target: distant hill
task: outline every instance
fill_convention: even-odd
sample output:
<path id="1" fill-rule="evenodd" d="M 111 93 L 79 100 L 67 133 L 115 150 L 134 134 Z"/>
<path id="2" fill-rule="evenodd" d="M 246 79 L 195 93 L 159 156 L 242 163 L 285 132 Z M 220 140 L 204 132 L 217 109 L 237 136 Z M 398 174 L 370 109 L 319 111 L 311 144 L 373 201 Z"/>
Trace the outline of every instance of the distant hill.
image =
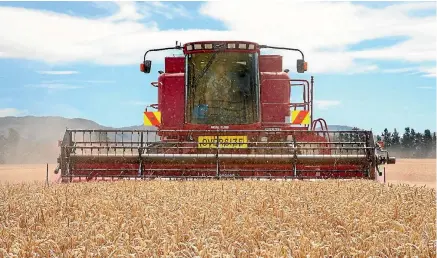
<path id="1" fill-rule="evenodd" d="M 353 129 L 355 127 L 350 126 L 338 125 L 328 125 L 328 130 L 331 131 L 349 131 Z M 316 129 L 320 129 L 320 127 L 316 127 Z"/>
<path id="2" fill-rule="evenodd" d="M 141 125 L 117 128 L 104 126 L 90 120 L 79 118 L 72 119 L 55 116 L 40 117 L 30 116 L 26 116 L 24 117 L 0 117 L 0 135 L 7 134 L 9 128 L 12 128 L 18 132 L 22 138 L 29 139 L 47 140 L 61 139 L 66 129 L 114 129 L 135 130 L 143 129 L 154 130 L 154 127 L 148 127 Z"/>
<path id="3" fill-rule="evenodd" d="M 61 139 L 64 133 L 66 128 L 95 129 L 102 129 L 109 128 L 90 120 L 77 118 L 71 119 L 60 117 L 43 117 L 27 116 L 25 117 L 6 117 L 0 118 L 0 135 L 4 135 L 8 133 L 8 129 L 12 128 L 18 132 L 21 137 L 27 140 L 47 141 L 57 141 L 57 139 Z"/>
<path id="4" fill-rule="evenodd" d="M 137 125 L 118 128 L 104 126 L 90 120 L 78 118 L 71 119 L 55 116 L 38 117 L 32 116 L 27 116 L 23 117 L 0 117 L 0 136 L 8 137 L 9 129 L 11 128 L 18 132 L 20 139 L 18 148 L 13 151 L 8 149 L 6 163 L 55 163 L 59 153 L 58 140 L 62 139 L 66 128 L 73 129 L 113 129 L 136 130 L 144 129 L 155 130 L 155 127 L 148 127 L 141 125 Z M 352 130 L 353 127 L 340 125 L 328 125 L 329 130 Z M 129 136 L 124 136 L 124 140 L 130 140 Z M 107 138 L 112 138 L 109 134 Z"/>
<path id="5" fill-rule="evenodd" d="M 59 153 L 58 140 L 61 140 L 67 128 L 72 129 L 123 129 L 128 130 L 143 129 L 154 130 L 154 128 L 140 125 L 120 128 L 107 127 L 90 120 L 78 118 L 71 119 L 55 116 L 39 117 L 29 116 L 23 117 L 0 117 L 0 136 L 8 137 L 9 133 L 9 129 L 14 129 L 18 134 L 20 138 L 17 148 L 13 150 L 8 149 L 4 155 L 3 162 L 12 163 L 55 163 Z"/>

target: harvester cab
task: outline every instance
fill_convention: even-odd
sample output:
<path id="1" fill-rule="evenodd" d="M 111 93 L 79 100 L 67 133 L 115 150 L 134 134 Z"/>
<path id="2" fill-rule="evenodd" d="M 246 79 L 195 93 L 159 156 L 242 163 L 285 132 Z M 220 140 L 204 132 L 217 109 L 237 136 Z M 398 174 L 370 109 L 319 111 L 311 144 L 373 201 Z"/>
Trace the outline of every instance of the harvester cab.
<path id="1" fill-rule="evenodd" d="M 154 129 L 134 130 L 66 130 L 61 146 L 61 154 L 58 159 L 61 181 L 131 178 L 270 178 L 322 179 L 331 178 L 363 178 L 378 180 L 385 177 L 381 166 L 394 163 L 395 159 L 377 144 L 370 130 L 330 131 L 324 118 L 313 119 L 313 93 L 314 79 L 290 79 L 288 69 L 282 69 L 282 55 L 261 54 L 262 49 L 273 49 L 298 52 L 300 56 L 296 63 L 297 73 L 305 73 L 308 67 L 302 51 L 298 49 L 268 46 L 246 41 L 202 41 L 176 45 L 172 47 L 147 50 L 139 71 L 148 74 L 152 72 L 152 61 L 146 59 L 148 53 L 169 50 L 182 50 L 183 56 L 165 57 L 165 71 L 159 71 L 158 80 L 150 84 L 157 89 L 158 103 L 147 106 L 144 113 L 144 125 Z M 302 88 L 302 96 L 291 95 L 294 87 Z"/>

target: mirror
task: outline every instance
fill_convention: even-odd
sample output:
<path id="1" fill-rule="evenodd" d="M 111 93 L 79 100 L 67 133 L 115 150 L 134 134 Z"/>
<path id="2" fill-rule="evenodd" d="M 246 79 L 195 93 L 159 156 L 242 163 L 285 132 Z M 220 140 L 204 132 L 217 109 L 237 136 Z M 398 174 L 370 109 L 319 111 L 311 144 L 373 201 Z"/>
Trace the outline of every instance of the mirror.
<path id="1" fill-rule="evenodd" d="M 146 60 L 145 62 L 140 65 L 140 68 L 141 72 L 146 73 L 150 73 L 151 67 L 151 65 L 152 61 L 150 60 Z"/>
<path id="2" fill-rule="evenodd" d="M 298 59 L 297 62 L 297 72 L 300 73 L 305 73 L 303 72 L 307 71 L 307 63 L 302 59 Z"/>

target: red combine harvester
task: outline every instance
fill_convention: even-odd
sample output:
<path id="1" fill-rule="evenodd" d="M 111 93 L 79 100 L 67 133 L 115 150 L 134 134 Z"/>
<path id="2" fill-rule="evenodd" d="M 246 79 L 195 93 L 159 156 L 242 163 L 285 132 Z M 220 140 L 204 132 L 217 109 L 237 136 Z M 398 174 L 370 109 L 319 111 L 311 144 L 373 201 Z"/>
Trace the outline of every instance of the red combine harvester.
<path id="1" fill-rule="evenodd" d="M 282 68 L 282 55 L 261 55 L 260 50 L 268 48 L 300 52 L 302 59 L 297 60 L 297 73 L 308 71 L 303 52 L 297 49 L 267 46 L 245 41 L 210 41 L 206 42 L 194 42 L 167 48 L 148 50 L 139 69 L 146 74 L 151 72 L 151 61 L 146 59 L 146 55 L 150 52 L 174 49 L 183 51 L 184 57 L 165 57 L 165 71 L 159 71 L 158 81 L 150 84 L 158 89 L 158 103 L 146 107 L 143 123 L 147 126 L 155 126 L 157 130 L 67 130 L 60 144 L 61 152 L 55 174 L 60 173 L 61 182 L 115 179 L 185 178 L 280 178 L 313 179 L 339 178 L 343 179 L 364 178 L 376 180 L 386 177 L 381 168 L 385 164 L 394 164 L 395 160 L 375 140 L 371 131 L 356 130 L 346 131 L 329 131 L 324 119 L 313 119 L 313 80 L 289 79 L 288 71 Z M 302 96 L 290 96 L 293 87 L 302 87 Z"/>

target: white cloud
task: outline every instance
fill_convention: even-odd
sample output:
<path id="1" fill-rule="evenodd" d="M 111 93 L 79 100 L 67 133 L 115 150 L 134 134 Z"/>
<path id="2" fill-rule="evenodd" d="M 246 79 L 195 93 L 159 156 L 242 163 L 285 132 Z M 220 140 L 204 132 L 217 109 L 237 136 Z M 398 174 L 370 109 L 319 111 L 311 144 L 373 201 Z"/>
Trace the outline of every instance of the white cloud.
<path id="1" fill-rule="evenodd" d="M 24 85 L 24 87 L 29 88 L 39 88 L 48 89 L 50 93 L 51 92 L 55 90 L 67 90 L 82 89 L 91 84 L 95 84 L 102 85 L 115 83 L 115 81 L 109 80 L 44 80 L 37 84 L 28 84 Z"/>
<path id="2" fill-rule="evenodd" d="M 325 110 L 331 107 L 340 105 L 341 103 L 340 101 L 336 100 L 315 100 L 314 102 L 317 108 L 318 109 Z"/>
<path id="3" fill-rule="evenodd" d="M 43 83 L 39 84 L 35 84 L 25 85 L 25 87 L 38 88 L 43 88 L 53 90 L 60 90 L 77 89 L 84 88 L 83 86 L 79 86 L 66 84 L 58 83 Z"/>
<path id="4" fill-rule="evenodd" d="M 436 67 L 432 67 L 434 68 L 419 68 L 419 71 L 423 73 L 425 73 L 424 77 L 436 77 Z"/>
<path id="5" fill-rule="evenodd" d="M 411 17 L 407 14 L 412 10 L 435 8 L 435 3 L 397 3 L 382 9 L 370 8 L 343 2 L 260 2 L 247 11 L 240 11 L 247 8 L 247 2 L 214 1 L 205 3 L 201 9 L 202 14 L 224 22 L 228 29 L 219 31 L 202 29 L 170 30 L 160 30 L 156 23 L 145 21 L 152 13 L 166 15 L 169 19 L 178 16 L 189 17 L 188 13 L 181 5 L 158 2 L 154 3 L 139 3 L 117 2 L 119 9 L 111 16 L 94 19 L 43 11 L 20 8 L 0 7 L 0 23 L 9 25 L 0 27 L 1 42 L 0 49 L 3 58 L 29 58 L 50 63 L 83 61 L 109 65 L 138 64 L 146 50 L 151 48 L 172 46 L 176 40 L 181 41 L 243 39 L 271 45 L 295 47 L 302 49 L 309 64 L 309 73 L 318 73 L 374 71 L 379 70 L 372 60 L 398 60 L 412 62 L 419 66 L 422 61 L 435 60 L 436 47 L 435 17 Z M 347 51 L 348 46 L 366 40 L 379 38 L 388 36 L 407 36 L 408 40 L 395 46 L 378 49 L 358 51 Z M 295 70 L 295 62 L 299 55 L 295 53 L 287 53 L 284 57 L 284 66 Z M 149 54 L 152 60 L 161 59 L 170 52 Z M 255 23 L 253 17 L 261 17 Z M 102 2 L 102 6 L 111 4 Z M 367 63 L 361 64 L 362 59 Z"/>
<path id="6" fill-rule="evenodd" d="M 113 80 L 64 80 L 58 79 L 60 80 L 47 80 L 41 81 L 41 84 L 45 84 L 62 83 L 70 83 L 75 82 L 73 83 L 90 84 L 112 84 L 117 82 Z"/>
<path id="7" fill-rule="evenodd" d="M 408 17 L 409 10 L 417 10 L 435 8 L 435 3 L 396 4 L 382 9 L 375 9 L 343 2 L 296 2 L 282 3 L 275 5 L 271 1 L 258 4 L 248 12 L 240 12 L 246 3 L 236 2 L 224 4 L 220 2 L 207 2 L 202 9 L 202 13 L 222 21 L 234 31 L 239 31 L 241 38 L 245 38 L 266 43 L 300 48 L 306 53 L 310 72 L 347 72 L 351 70 L 369 69 L 368 65 L 363 66 L 357 62 L 358 59 L 367 60 L 377 59 L 410 61 L 419 62 L 430 60 L 435 60 L 435 34 L 435 17 Z M 383 49 L 360 51 L 345 51 L 350 44 L 356 44 L 364 40 L 376 39 L 390 36 L 407 36 L 408 40 L 400 44 Z M 261 22 L 254 23 L 250 17 L 262 17 Z M 293 54 L 285 57 L 294 62 L 297 55 Z"/>
<path id="8" fill-rule="evenodd" d="M 127 101 L 122 103 L 129 105 L 144 106 L 144 107 L 153 104 L 150 102 L 146 102 L 142 101 L 130 100 L 132 101 Z"/>
<path id="9" fill-rule="evenodd" d="M 137 16 L 132 17 L 127 20 L 123 18 L 130 9 L 126 8 L 112 16 L 113 20 L 105 18 L 97 19 L 82 18 L 53 12 L 20 8 L 0 7 L 0 24 L 9 24 L 9 26 L 0 26 L 0 34 L 2 38 L 0 49 L 4 57 L 15 58 L 30 58 L 34 60 L 43 61 L 51 63 L 80 61 L 119 64 L 136 62 L 144 51 L 142 42 L 151 42 L 148 33 L 158 30 L 154 24 L 143 24 L 132 20 Z"/>
<path id="10" fill-rule="evenodd" d="M 111 80 L 84 80 L 81 82 L 88 83 L 103 84 L 112 84 L 116 82 L 117 81 Z"/>
<path id="11" fill-rule="evenodd" d="M 65 75 L 78 74 L 78 72 L 76 71 L 38 71 L 39 74 L 54 75 Z"/>
<path id="12" fill-rule="evenodd" d="M 436 67 L 430 68 L 432 67 L 403 67 L 405 68 L 387 69 L 382 70 L 383 73 L 401 73 L 418 74 L 422 74 L 423 77 L 436 77 Z"/>
<path id="13" fill-rule="evenodd" d="M 437 89 L 435 87 L 431 86 L 420 86 L 416 88 L 421 89 L 432 89 L 430 90 L 435 89 Z"/>
<path id="14" fill-rule="evenodd" d="M 162 2 L 150 2 L 150 5 L 145 7 L 146 8 L 151 12 L 161 15 L 167 18 L 168 19 L 173 19 L 178 16 L 186 18 L 191 18 L 190 14 L 186 8 L 179 4 L 165 4 Z"/>
<path id="15" fill-rule="evenodd" d="M 17 116 L 27 114 L 27 111 L 25 110 L 19 110 L 15 108 L 0 108 L 0 117 L 15 116 Z"/>
<path id="16" fill-rule="evenodd" d="M 142 11 L 144 10 L 139 10 L 135 3 L 129 2 L 125 2 L 119 1 L 121 2 L 114 2 L 118 7 L 119 8 L 118 12 L 111 16 L 103 19 L 103 20 L 108 21 L 124 21 L 128 20 L 131 21 L 137 21 L 142 19 L 148 14 Z M 99 6 L 101 6 L 105 8 L 104 4 Z M 103 3 L 106 4 L 110 4 L 108 3 Z"/>
<path id="17" fill-rule="evenodd" d="M 383 73 L 400 73 L 413 72 L 418 70 L 418 68 L 416 67 L 406 67 L 402 68 L 386 69 L 382 70 Z"/>

